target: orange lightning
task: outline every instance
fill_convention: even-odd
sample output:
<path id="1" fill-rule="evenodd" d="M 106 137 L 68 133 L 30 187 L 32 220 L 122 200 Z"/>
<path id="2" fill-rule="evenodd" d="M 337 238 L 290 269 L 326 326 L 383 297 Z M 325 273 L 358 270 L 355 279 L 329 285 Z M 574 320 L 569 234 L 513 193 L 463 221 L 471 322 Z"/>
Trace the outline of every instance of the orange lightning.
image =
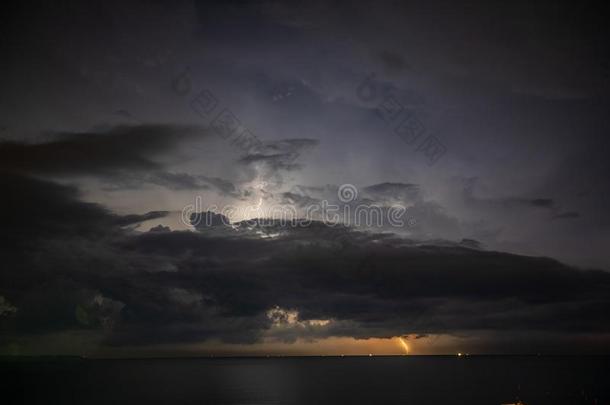
<path id="1" fill-rule="evenodd" d="M 408 345 L 402 337 L 398 337 L 399 341 L 404 349 L 406 354 L 409 354 L 409 347 Z"/>

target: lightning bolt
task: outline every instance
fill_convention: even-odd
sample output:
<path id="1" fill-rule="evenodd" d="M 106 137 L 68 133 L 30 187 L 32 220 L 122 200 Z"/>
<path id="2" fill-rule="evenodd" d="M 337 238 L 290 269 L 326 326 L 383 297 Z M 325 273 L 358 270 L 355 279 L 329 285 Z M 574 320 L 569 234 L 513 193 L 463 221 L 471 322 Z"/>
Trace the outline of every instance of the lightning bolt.
<path id="1" fill-rule="evenodd" d="M 409 354 L 409 347 L 408 345 L 402 337 L 399 337 L 398 339 L 401 344 L 401 345 L 405 351 L 406 354 Z"/>

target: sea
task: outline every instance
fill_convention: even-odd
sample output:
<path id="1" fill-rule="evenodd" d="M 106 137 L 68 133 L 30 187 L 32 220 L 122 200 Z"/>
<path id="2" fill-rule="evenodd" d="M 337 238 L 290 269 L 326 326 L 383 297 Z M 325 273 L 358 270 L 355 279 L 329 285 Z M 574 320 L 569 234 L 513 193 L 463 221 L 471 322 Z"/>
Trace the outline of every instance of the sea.
<path id="1" fill-rule="evenodd" d="M 469 404 L 493 405 L 522 403 L 526 405 L 559 404 L 610 404 L 610 356 L 382 356 L 346 357 L 189 358 L 141 359 L 23 358 L 0 358 L 0 404 L 241 404 L 245 405 L 266 404 L 347 404 L 351 405 L 404 404 L 424 405 Z"/>

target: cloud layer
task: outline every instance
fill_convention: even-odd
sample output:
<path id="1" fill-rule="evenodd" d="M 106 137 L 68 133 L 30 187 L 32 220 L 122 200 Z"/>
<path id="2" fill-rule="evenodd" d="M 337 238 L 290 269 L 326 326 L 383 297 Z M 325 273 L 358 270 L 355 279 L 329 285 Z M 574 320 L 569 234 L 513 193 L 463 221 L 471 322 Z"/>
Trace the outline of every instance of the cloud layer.
<path id="1" fill-rule="evenodd" d="M 22 336 L 39 336 L 68 331 L 88 331 L 98 335 L 105 347 L 195 342 L 217 339 L 226 342 L 293 341 L 298 338 L 319 339 L 334 336 L 363 338 L 437 334 L 486 336 L 487 342 L 509 352 L 511 348 L 505 338 L 526 333 L 559 345 L 567 335 L 576 340 L 603 339 L 589 350 L 605 350 L 607 346 L 610 277 L 606 272 L 578 270 L 546 258 L 529 257 L 482 250 L 471 244 L 420 242 L 386 234 L 366 232 L 314 222 L 306 227 L 285 227 L 273 222 L 247 221 L 221 231 L 204 227 L 195 232 L 160 228 L 140 233 L 126 225 L 163 214 L 155 213 L 139 216 L 117 216 L 100 206 L 79 201 L 73 188 L 26 177 L 2 174 L 2 187 L 12 198 L 2 209 L 4 255 L 1 282 L 3 344 L 19 341 Z"/>

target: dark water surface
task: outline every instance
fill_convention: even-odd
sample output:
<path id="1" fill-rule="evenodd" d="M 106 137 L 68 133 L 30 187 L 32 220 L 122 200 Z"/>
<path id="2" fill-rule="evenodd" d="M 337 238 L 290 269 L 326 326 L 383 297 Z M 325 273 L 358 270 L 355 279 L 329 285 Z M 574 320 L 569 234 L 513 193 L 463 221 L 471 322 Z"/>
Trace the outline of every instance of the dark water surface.
<path id="1" fill-rule="evenodd" d="M 249 358 L 117 360 L 35 359 L 16 361 L 0 360 L 0 373 L 2 393 L 0 404 L 370 404 L 499 404 L 516 402 L 518 396 L 526 405 L 545 404 L 610 404 L 610 370 L 608 357 L 483 356 L 455 357 L 425 356 L 399 357 L 371 357 Z"/>

